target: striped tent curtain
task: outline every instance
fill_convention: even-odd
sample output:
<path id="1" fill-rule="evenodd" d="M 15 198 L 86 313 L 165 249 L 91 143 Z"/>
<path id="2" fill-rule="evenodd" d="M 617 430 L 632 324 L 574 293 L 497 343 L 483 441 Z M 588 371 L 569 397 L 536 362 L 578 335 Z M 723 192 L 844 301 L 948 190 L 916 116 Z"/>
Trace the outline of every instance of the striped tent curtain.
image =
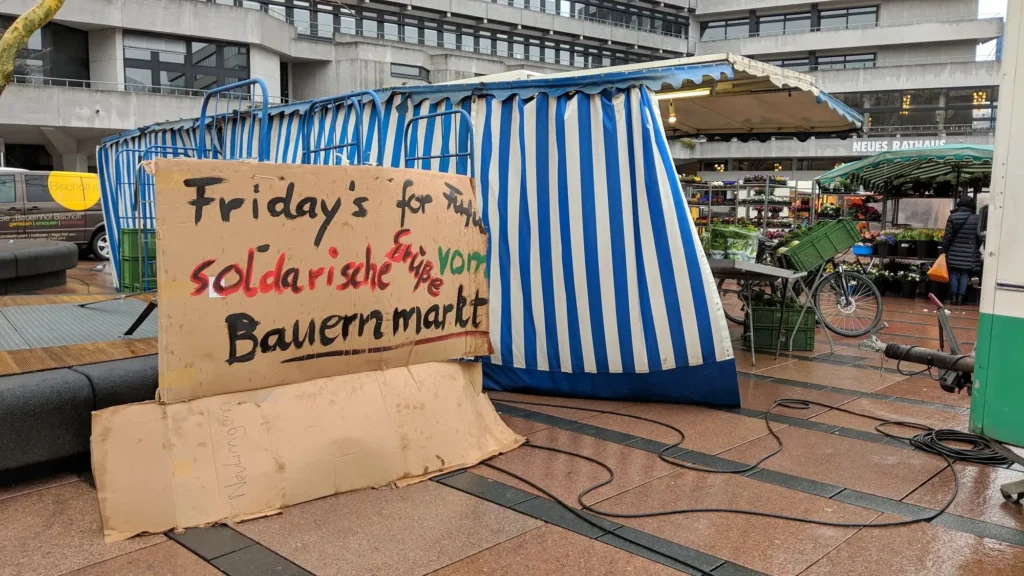
<path id="1" fill-rule="evenodd" d="M 309 134 L 311 150 L 353 140 L 355 131 L 362 128 L 371 163 L 403 168 L 403 157 L 443 156 L 472 147 L 480 215 L 489 232 L 490 326 L 494 355 L 484 361 L 485 386 L 492 389 L 587 397 L 739 405 L 739 394 L 732 348 L 719 297 L 676 174 L 654 95 L 645 86 L 554 95 L 541 92 L 529 98 L 474 96 L 459 101 L 414 99 L 415 92 L 394 92 L 382 103 L 383 148 L 378 144 L 376 111 L 366 105 L 360 118 L 353 106 L 326 107 L 313 116 Z M 301 109 L 271 111 L 271 158 L 278 162 L 302 162 Z M 404 128 L 412 117 L 460 107 L 473 118 L 473 143 L 454 115 L 413 122 L 407 146 L 403 149 Z M 470 174 L 469 157 L 419 159 L 412 168 Z M 355 164 L 359 151 L 348 148 L 310 153 L 310 164 Z M 154 135 L 154 129 L 116 144 L 138 146 L 131 140 Z M 114 142 L 100 159 L 108 163 Z"/>

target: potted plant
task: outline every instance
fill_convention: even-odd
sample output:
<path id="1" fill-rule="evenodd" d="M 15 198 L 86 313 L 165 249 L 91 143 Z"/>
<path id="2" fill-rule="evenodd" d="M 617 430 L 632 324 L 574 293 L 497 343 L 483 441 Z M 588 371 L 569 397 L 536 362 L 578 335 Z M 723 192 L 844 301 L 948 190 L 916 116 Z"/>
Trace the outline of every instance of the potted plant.
<path id="1" fill-rule="evenodd" d="M 935 257 L 932 252 L 934 245 L 932 238 L 932 233 L 927 229 L 914 229 L 910 231 L 915 243 L 915 249 L 918 258 L 924 258 Z"/>
<path id="2" fill-rule="evenodd" d="M 896 257 L 914 257 L 916 254 L 916 243 L 914 229 L 900 229 L 896 235 Z"/>
<path id="3" fill-rule="evenodd" d="M 872 268 L 866 272 L 866 276 L 878 290 L 880 295 L 885 296 L 885 288 L 883 280 L 883 276 L 884 270 L 880 269 L 876 270 Z"/>
<path id="4" fill-rule="evenodd" d="M 897 230 L 883 230 L 878 236 L 875 243 L 876 254 L 881 257 L 895 256 L 895 251 L 896 238 Z"/>
<path id="5" fill-rule="evenodd" d="M 897 273 L 897 279 L 901 285 L 900 292 L 901 297 L 911 299 L 916 297 L 918 284 L 920 281 L 920 276 L 915 272 L 911 270 L 904 270 Z"/>
<path id="6" fill-rule="evenodd" d="M 893 293 L 900 289 L 891 270 L 881 269 L 876 273 L 876 278 L 875 283 L 880 292 L 884 296 L 888 292 Z"/>
<path id="7" fill-rule="evenodd" d="M 841 215 L 841 210 L 836 204 L 832 203 L 827 203 L 822 205 L 817 214 L 819 218 L 839 218 Z"/>

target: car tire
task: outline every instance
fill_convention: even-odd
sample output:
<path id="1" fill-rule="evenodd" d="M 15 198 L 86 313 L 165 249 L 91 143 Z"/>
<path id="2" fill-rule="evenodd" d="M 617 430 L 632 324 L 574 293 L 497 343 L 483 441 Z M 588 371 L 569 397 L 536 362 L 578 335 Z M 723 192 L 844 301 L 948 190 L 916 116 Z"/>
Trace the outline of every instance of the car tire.
<path id="1" fill-rule="evenodd" d="M 90 250 L 93 256 L 98 260 L 106 261 L 110 259 L 110 245 L 106 230 L 105 229 L 101 229 L 94 234 L 90 243 Z"/>

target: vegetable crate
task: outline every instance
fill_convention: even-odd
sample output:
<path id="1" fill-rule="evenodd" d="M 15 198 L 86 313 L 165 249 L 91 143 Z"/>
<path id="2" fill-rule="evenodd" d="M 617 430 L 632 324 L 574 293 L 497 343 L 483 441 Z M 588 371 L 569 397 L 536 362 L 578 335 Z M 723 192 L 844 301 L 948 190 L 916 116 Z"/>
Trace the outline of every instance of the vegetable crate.
<path id="1" fill-rule="evenodd" d="M 156 258 L 122 257 L 121 262 L 121 273 L 120 284 L 123 293 L 137 293 L 156 289 L 157 285 Z"/>
<path id="2" fill-rule="evenodd" d="M 119 279 L 122 293 L 137 293 L 156 289 L 156 237 L 155 230 L 149 229 L 137 229 L 125 228 L 120 231 L 120 247 L 121 263 Z"/>
<path id="3" fill-rule="evenodd" d="M 120 241 L 119 243 L 121 258 L 138 258 L 144 253 L 148 259 L 153 259 L 156 257 L 156 239 L 155 230 L 151 229 L 131 229 L 125 228 L 120 230 Z"/>
<path id="4" fill-rule="evenodd" d="M 708 254 L 711 258 L 726 259 L 748 262 L 755 262 L 759 243 L 759 233 L 755 230 L 748 230 L 727 226 L 714 226 L 710 227 L 708 243 Z"/>
<path id="5" fill-rule="evenodd" d="M 815 344 L 815 333 L 816 319 L 813 309 L 808 309 L 800 319 L 802 308 L 791 308 L 787 307 L 784 311 L 780 308 L 756 307 L 747 308 L 743 337 L 744 348 L 750 348 L 749 329 L 752 314 L 752 322 L 754 329 L 754 350 L 774 350 L 780 337 L 779 330 L 780 314 L 783 314 L 782 321 L 783 328 L 781 336 L 783 340 L 781 348 L 789 351 L 790 338 L 795 330 L 792 349 L 802 351 L 813 351 Z"/>
<path id="6" fill-rule="evenodd" d="M 786 247 L 785 260 L 789 268 L 798 271 L 807 271 L 819 267 L 831 258 L 845 251 L 861 240 L 860 234 L 852 220 L 847 218 L 829 222 L 825 222 L 815 225 L 803 237 Z"/>

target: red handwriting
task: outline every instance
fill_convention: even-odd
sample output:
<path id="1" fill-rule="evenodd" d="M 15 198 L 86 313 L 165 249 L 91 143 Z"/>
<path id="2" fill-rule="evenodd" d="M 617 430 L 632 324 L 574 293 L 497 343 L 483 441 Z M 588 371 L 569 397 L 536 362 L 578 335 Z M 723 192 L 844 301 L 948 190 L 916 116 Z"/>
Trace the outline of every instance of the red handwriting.
<path id="1" fill-rule="evenodd" d="M 422 285 L 426 285 L 428 294 L 433 297 L 439 297 L 444 280 L 434 275 L 434 263 L 426 257 L 426 249 L 421 244 L 417 250 L 412 244 L 407 244 L 402 240 L 411 232 L 407 229 L 402 229 L 394 234 L 394 245 L 386 255 L 387 259 L 395 263 L 408 263 L 408 270 L 415 278 L 414 292 Z"/>
<path id="2" fill-rule="evenodd" d="M 204 296 L 211 288 L 214 294 L 225 297 L 240 292 L 250 299 L 262 294 L 291 292 L 297 294 L 326 285 L 340 291 L 368 287 L 372 290 L 386 290 L 390 285 L 388 278 L 393 266 L 392 261 L 385 261 L 379 264 L 373 261 L 372 246 L 366 245 L 364 260 L 350 261 L 338 267 L 333 265 L 310 268 L 304 271 L 297 267 L 286 267 L 288 255 L 284 252 L 279 253 L 273 268 L 264 272 L 257 280 L 254 261 L 256 254 L 269 252 L 269 244 L 250 249 L 245 265 L 234 263 L 224 266 L 211 278 L 209 272 L 216 263 L 215 259 L 204 260 L 195 267 L 190 275 L 194 288 L 190 296 Z M 338 250 L 332 246 L 328 252 L 332 259 L 338 259 Z"/>

